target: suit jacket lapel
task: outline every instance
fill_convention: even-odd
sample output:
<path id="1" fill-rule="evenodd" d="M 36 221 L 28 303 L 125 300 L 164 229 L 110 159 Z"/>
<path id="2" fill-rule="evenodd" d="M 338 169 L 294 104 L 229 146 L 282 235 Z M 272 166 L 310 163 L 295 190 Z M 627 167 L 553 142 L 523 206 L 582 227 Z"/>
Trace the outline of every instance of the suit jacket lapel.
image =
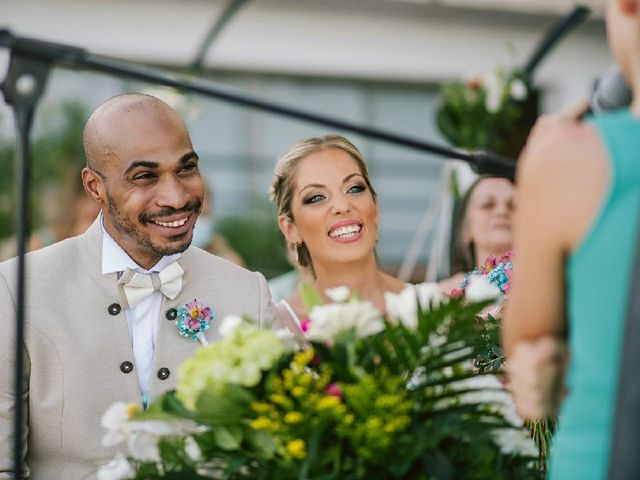
<path id="1" fill-rule="evenodd" d="M 89 276 L 96 287 L 96 296 L 90 300 L 96 303 L 100 314 L 92 320 L 92 336 L 98 341 L 109 344 L 109 357 L 103 360 L 118 366 L 125 362 L 135 363 L 132 344 L 127 321 L 124 305 L 121 305 L 117 282 L 117 273 L 102 274 L 102 252 L 103 234 L 99 216 L 81 237 L 81 243 Z M 121 379 L 122 390 L 120 395 L 123 400 L 136 401 L 141 399 L 139 385 L 135 369 L 127 374 L 123 373 L 115 368 L 114 375 Z"/>
<path id="2" fill-rule="evenodd" d="M 157 332 L 150 386 L 151 400 L 162 392 L 176 388 L 178 369 L 182 362 L 193 355 L 202 345 L 199 340 L 194 341 L 190 338 L 181 336 L 176 323 L 176 309 L 195 299 L 190 297 L 194 293 L 192 289 L 187 288 L 190 281 L 188 263 L 185 259 L 188 249 L 178 261 L 184 270 L 182 290 L 173 301 L 163 296 Z M 163 379 L 167 372 L 162 373 L 160 369 L 168 369 L 169 377 Z"/>

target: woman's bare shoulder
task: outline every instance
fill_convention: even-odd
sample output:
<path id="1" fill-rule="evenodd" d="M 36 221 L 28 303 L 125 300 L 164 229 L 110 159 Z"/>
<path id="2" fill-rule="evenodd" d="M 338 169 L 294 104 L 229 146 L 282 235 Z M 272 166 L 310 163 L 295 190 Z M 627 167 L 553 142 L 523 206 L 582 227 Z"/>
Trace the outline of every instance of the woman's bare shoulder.
<path id="1" fill-rule="evenodd" d="M 526 180 L 528 176 L 533 176 L 533 172 L 540 170 L 548 177 L 550 172 L 558 175 L 575 173 L 575 169 L 585 167 L 585 164 L 595 163 L 604 163 L 605 151 L 596 129 L 593 125 L 585 122 L 573 122 L 551 123 L 545 127 L 545 121 L 541 120 L 543 126 L 538 126 L 534 129 L 518 162 L 519 179 Z"/>
<path id="2" fill-rule="evenodd" d="M 300 294 L 297 292 L 284 299 L 299 318 L 306 317 L 307 313 L 304 307 Z"/>
<path id="3" fill-rule="evenodd" d="M 395 293 L 399 293 L 409 284 L 393 276 L 386 273 L 381 272 L 381 276 L 384 287 L 384 291 Z"/>
<path id="4" fill-rule="evenodd" d="M 519 191 L 517 195 L 518 209 L 522 208 L 532 228 L 538 228 L 537 223 L 545 225 L 549 236 L 555 230 L 565 250 L 573 249 L 588 228 L 604 197 L 610 174 L 605 149 L 594 126 L 583 122 L 556 124 L 554 128 L 539 129 L 534 132 L 518 163 L 517 182 Z"/>

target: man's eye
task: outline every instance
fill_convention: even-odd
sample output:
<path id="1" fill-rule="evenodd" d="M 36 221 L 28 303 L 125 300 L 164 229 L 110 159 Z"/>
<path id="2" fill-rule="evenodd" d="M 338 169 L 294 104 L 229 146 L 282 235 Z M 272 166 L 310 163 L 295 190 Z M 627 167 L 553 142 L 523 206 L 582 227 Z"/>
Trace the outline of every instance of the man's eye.
<path id="1" fill-rule="evenodd" d="M 150 172 L 142 172 L 144 173 L 136 174 L 133 178 L 134 181 L 147 181 L 151 180 L 155 178 L 155 174 L 154 174 Z"/>
<path id="2" fill-rule="evenodd" d="M 305 198 L 304 197 L 303 204 L 313 204 L 318 202 L 324 199 L 324 195 L 319 194 L 315 194 Z"/>
<path id="3" fill-rule="evenodd" d="M 197 170 L 197 168 L 198 168 L 196 163 L 190 162 L 191 163 L 184 164 L 180 170 L 180 172 L 189 173 Z"/>

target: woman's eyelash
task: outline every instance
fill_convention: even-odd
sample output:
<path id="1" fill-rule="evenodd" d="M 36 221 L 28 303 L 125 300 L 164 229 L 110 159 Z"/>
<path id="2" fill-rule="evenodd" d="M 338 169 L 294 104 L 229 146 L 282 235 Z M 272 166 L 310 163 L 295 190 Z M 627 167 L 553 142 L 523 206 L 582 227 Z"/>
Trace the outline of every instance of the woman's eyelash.
<path id="1" fill-rule="evenodd" d="M 348 193 L 349 192 L 359 193 L 364 191 L 367 189 L 366 185 L 361 184 L 357 184 L 352 186 L 348 189 Z"/>
<path id="2" fill-rule="evenodd" d="M 320 194 L 313 194 L 303 199 L 303 204 L 309 204 L 316 203 L 319 201 L 324 198 L 324 196 Z"/>

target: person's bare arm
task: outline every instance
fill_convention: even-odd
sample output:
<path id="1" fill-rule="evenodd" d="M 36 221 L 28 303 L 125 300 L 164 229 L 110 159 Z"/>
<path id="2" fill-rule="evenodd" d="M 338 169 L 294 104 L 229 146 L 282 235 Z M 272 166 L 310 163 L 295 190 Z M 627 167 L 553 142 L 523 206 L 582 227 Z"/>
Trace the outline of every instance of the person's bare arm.
<path id="1" fill-rule="evenodd" d="M 523 157 L 519 159 L 514 227 L 514 244 L 515 248 L 514 275 L 503 323 L 503 340 L 508 357 L 515 343 L 521 340 L 531 340 L 547 335 L 563 337 L 565 333 L 564 306 L 564 262 L 567 252 L 564 236 L 564 228 L 569 216 L 565 211 L 567 193 L 564 189 L 571 173 L 566 161 L 558 160 L 561 146 L 547 133 L 531 140 Z M 551 132 L 553 138 L 558 134 Z"/>
<path id="2" fill-rule="evenodd" d="M 566 117 L 544 119 L 536 129 L 521 159 L 518 174 L 518 203 L 515 222 L 515 242 L 516 260 L 513 285 L 507 305 L 506 317 L 503 323 L 503 340 L 507 354 L 507 368 L 511 382 L 509 387 L 513 394 L 519 413 L 526 417 L 535 418 L 554 412 L 560 401 L 568 353 L 564 341 L 567 329 L 565 314 L 565 265 L 567 256 L 579 245 L 593 220 L 604 195 L 608 176 L 604 152 L 594 128 Z"/>
<path id="3" fill-rule="evenodd" d="M 565 264 L 567 256 L 581 242 L 596 214 L 605 192 L 608 181 L 608 172 L 604 149 L 593 126 L 578 121 L 577 117 L 587 104 L 579 102 L 555 116 L 546 116 L 538 122 L 519 161 L 517 181 L 517 207 L 515 215 L 515 266 L 513 284 L 507 305 L 503 336 L 503 340 L 508 353 L 518 340 L 530 340 L 550 335 L 563 338 L 566 333 L 565 308 Z"/>

